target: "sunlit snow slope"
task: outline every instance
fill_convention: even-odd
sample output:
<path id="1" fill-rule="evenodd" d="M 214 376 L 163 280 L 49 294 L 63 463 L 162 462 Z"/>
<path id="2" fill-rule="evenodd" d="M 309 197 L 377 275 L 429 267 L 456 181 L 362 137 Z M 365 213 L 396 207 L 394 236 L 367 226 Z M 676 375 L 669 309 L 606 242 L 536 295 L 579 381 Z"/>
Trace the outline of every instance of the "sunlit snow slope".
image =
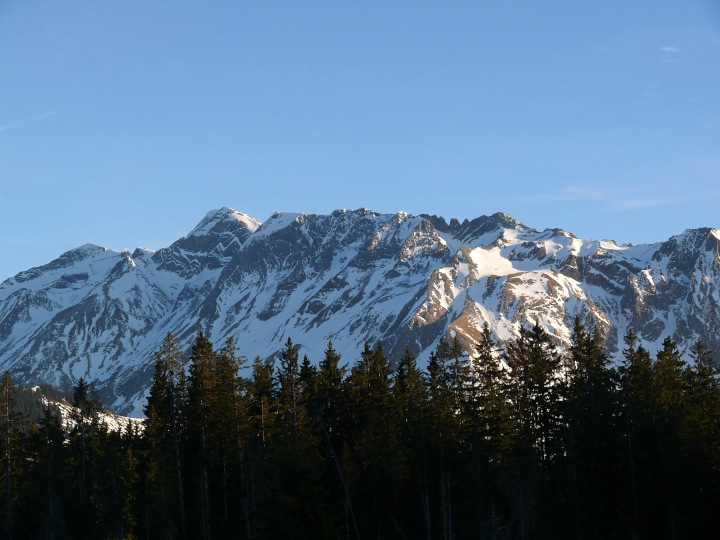
<path id="1" fill-rule="evenodd" d="M 0 369 L 10 369 L 21 384 L 48 382 L 65 388 L 82 376 L 97 383 L 106 403 L 121 413 L 139 414 L 150 382 L 154 352 L 169 330 L 188 346 L 201 329 L 217 344 L 234 335 L 244 357 L 272 356 L 289 336 L 301 346 L 301 352 L 317 362 L 330 338 L 347 361 L 354 361 L 364 342 L 382 340 L 391 358 L 397 358 L 408 345 L 424 359 L 442 334 L 458 335 L 469 348 L 486 321 L 501 340 L 513 338 L 521 325 L 538 321 L 561 343 L 567 343 L 575 315 L 601 328 L 613 352 L 630 326 L 652 351 L 660 339 L 671 334 L 686 350 L 698 337 L 720 352 L 720 231 L 713 229 L 689 230 L 662 243 L 629 247 L 609 241 L 585 241 L 559 229 L 536 231 L 501 213 L 461 222 L 429 216 L 383 215 L 365 209 L 321 215 L 277 213 L 262 223 L 236 210 L 225 208 L 211 212 L 188 235 L 160 251 L 117 252 L 89 244 L 68 252 L 45 266 L 24 271 L 0 284 Z"/>

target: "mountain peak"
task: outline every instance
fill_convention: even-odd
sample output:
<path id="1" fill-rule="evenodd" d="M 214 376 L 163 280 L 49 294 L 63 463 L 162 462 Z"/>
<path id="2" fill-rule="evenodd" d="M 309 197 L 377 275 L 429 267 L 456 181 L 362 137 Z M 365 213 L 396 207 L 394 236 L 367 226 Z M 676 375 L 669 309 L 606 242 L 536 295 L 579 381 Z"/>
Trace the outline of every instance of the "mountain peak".
<path id="1" fill-rule="evenodd" d="M 187 238 L 194 236 L 203 236 L 215 229 L 219 224 L 223 224 L 223 228 L 228 225 L 232 225 L 238 223 L 250 232 L 254 232 L 260 227 L 261 222 L 246 214 L 229 207 L 222 207 L 222 208 L 208 212 L 204 218 L 200 222 L 186 237 Z"/>
<path id="2" fill-rule="evenodd" d="M 524 224 L 510 215 L 504 212 L 496 212 L 489 216 L 491 220 L 507 228 L 527 228 Z"/>

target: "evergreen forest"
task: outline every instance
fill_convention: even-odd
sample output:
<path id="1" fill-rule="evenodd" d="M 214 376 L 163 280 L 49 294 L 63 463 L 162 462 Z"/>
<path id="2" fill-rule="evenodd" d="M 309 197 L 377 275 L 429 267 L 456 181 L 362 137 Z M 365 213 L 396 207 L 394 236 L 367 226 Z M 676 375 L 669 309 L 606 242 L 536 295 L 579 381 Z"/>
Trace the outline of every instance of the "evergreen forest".
<path id="1" fill-rule="evenodd" d="M 422 370 L 409 348 L 402 358 L 387 358 L 381 343 L 367 345 L 349 363 L 328 343 L 322 358 L 304 359 L 289 338 L 274 359 L 244 360 L 232 338 L 218 350 L 201 332 L 187 355 L 170 333 L 156 352 L 152 386 L 145 407 L 144 427 L 110 432 L 98 417 L 101 408 L 90 381 L 80 380 L 71 394 L 76 413 L 70 428 L 50 406 L 31 417 L 17 409 L 13 378 L 6 372 L 0 386 L 0 537 L 10 539 L 409 539 L 676 539 L 717 537 L 720 521 L 720 380 L 709 350 L 700 342 L 685 359 L 672 339 L 667 338 L 652 356 L 629 330 L 623 350 L 617 359 L 610 359 L 599 333 L 576 320 L 570 350 L 560 352 L 540 325 L 523 328 L 515 341 L 496 343 L 486 325 L 479 345 L 468 353 L 456 340 L 442 338 Z"/>

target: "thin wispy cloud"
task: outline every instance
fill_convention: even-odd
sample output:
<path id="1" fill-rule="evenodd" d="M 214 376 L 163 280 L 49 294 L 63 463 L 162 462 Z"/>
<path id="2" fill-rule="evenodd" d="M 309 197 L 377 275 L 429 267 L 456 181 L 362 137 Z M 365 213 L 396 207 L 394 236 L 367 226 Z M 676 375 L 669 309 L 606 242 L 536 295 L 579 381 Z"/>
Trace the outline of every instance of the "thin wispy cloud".
<path id="1" fill-rule="evenodd" d="M 598 55 L 612 53 L 625 53 L 623 52 L 642 50 L 642 47 L 607 47 L 603 48 L 599 48 L 586 51 L 586 54 Z"/>
<path id="2" fill-rule="evenodd" d="M 568 200 L 596 200 L 604 196 L 602 193 L 596 190 L 582 187 L 566 187 L 560 189 L 558 194 Z"/>
<path id="3" fill-rule="evenodd" d="M 55 113 L 54 111 L 50 111 L 45 113 L 22 119 L 8 124 L 0 125 L 0 133 L 8 131 L 12 129 L 20 127 L 33 122 L 39 121 L 54 115 Z"/>
<path id="4" fill-rule="evenodd" d="M 558 203 L 567 202 L 589 203 L 594 204 L 607 211 L 623 212 L 632 210 L 665 206 L 680 203 L 684 203 L 707 198 L 708 194 L 684 194 L 668 193 L 660 194 L 656 192 L 647 194 L 628 191 L 604 191 L 577 186 L 559 188 L 553 191 L 526 196 L 520 199 L 527 201 Z"/>
<path id="5" fill-rule="evenodd" d="M 623 211 L 663 206 L 678 202 L 678 200 L 674 198 L 642 197 L 637 197 L 635 198 L 620 198 L 609 203 L 608 210 Z"/>
<path id="6" fill-rule="evenodd" d="M 606 199 L 607 195 L 599 191 L 577 186 L 563 187 L 556 190 L 544 193 L 528 195 L 519 199 L 540 202 L 554 202 L 577 201 L 601 201 Z"/>
<path id="7" fill-rule="evenodd" d="M 678 47 L 674 46 L 663 46 L 658 49 L 661 51 L 663 57 L 660 61 L 660 63 L 674 63 L 678 61 L 679 54 L 682 50 Z"/>

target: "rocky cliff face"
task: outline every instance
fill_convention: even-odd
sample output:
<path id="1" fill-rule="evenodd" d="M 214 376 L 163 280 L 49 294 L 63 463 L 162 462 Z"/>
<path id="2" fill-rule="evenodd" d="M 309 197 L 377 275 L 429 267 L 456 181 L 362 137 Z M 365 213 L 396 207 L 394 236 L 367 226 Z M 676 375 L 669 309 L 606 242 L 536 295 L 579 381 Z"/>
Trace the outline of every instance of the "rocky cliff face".
<path id="1" fill-rule="evenodd" d="M 330 215 L 276 214 L 263 223 L 228 207 L 208 214 L 188 235 L 160 251 L 117 252 L 89 244 L 66 253 L 49 264 L 20 273 L 0 284 L 0 369 L 10 369 L 21 383 L 69 386 L 81 376 L 96 381 L 105 400 L 119 412 L 139 414 L 151 379 L 153 353 L 169 330 L 188 346 L 201 329 L 217 344 L 234 335 L 245 357 L 272 356 L 289 336 L 301 346 L 301 352 L 317 362 L 329 338 L 348 361 L 353 361 L 365 342 L 382 340 L 391 358 L 398 357 L 407 345 L 425 359 L 441 334 L 452 333 L 470 347 L 486 321 L 500 340 L 513 338 L 521 325 L 539 321 L 560 344 L 567 344 L 575 315 L 602 329 L 611 350 L 617 351 L 628 327 L 632 327 L 651 351 L 664 336 L 671 335 L 687 350 L 698 337 L 720 352 L 720 231 L 713 229 L 689 230 L 662 243 L 629 247 L 609 241 L 587 241 L 559 229 L 536 231 L 502 213 L 461 222 L 431 216 L 383 215 L 367 210 L 337 211 Z"/>

